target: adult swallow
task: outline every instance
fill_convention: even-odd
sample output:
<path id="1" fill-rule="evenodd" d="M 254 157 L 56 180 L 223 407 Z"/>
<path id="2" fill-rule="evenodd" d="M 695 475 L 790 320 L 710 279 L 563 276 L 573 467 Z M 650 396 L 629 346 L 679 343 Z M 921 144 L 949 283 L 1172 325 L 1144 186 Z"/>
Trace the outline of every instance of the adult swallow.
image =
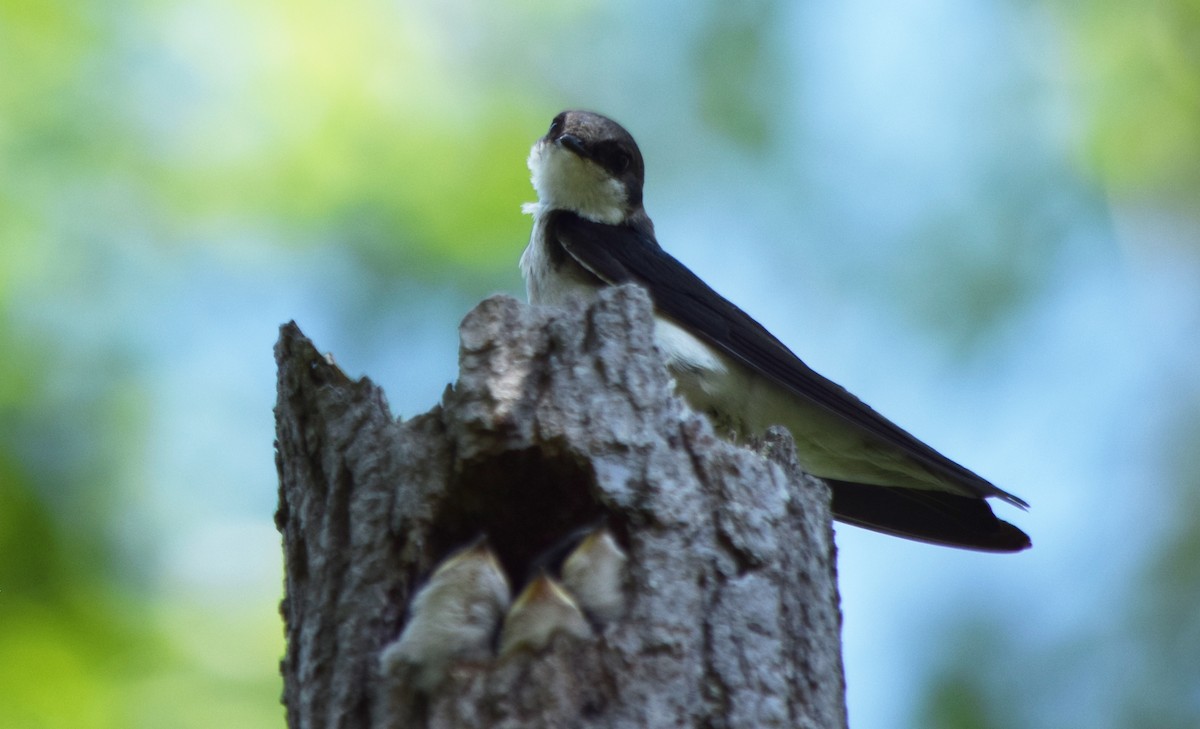
<path id="1" fill-rule="evenodd" d="M 535 218 L 530 242 L 520 260 L 530 303 L 560 306 L 575 297 L 592 295 L 603 286 L 637 283 L 647 289 L 655 305 L 655 337 L 679 390 L 694 408 L 709 415 L 717 425 L 743 435 L 755 435 L 778 423 L 792 431 L 801 467 L 831 484 L 834 517 L 844 522 L 911 539 L 964 548 L 1005 552 L 1018 551 L 1031 546 L 1027 534 L 996 517 L 985 499 L 992 496 L 1025 509 L 1028 504 L 931 448 L 807 365 L 761 325 L 722 296 L 660 247 L 643 204 L 644 160 L 634 139 L 619 123 L 590 111 L 564 111 L 554 118 L 547 133 L 534 144 L 527 162 L 539 200 L 524 207 Z"/>

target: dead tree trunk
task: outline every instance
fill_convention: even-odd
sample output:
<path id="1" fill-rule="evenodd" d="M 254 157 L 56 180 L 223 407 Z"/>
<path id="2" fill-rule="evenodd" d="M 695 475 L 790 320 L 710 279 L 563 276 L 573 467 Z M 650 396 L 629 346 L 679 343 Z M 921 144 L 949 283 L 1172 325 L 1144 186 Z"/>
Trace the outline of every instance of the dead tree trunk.
<path id="1" fill-rule="evenodd" d="M 650 300 L 640 289 L 625 287 L 606 291 L 591 305 L 570 310 L 534 309 L 502 295 L 483 301 L 462 322 L 459 380 L 430 412 L 402 422 L 392 417 L 382 391 L 365 378 L 354 382 L 318 353 L 293 323 L 283 327 L 278 345 L 277 462 L 280 478 L 279 526 L 286 559 L 284 702 L 292 729 L 334 727 L 845 727 L 846 721 L 838 603 L 828 489 L 799 471 L 788 434 L 774 431 L 754 451 L 729 444 L 677 398 L 654 342 Z M 443 557 L 484 532 L 517 590 L 538 553 L 572 531 L 603 518 L 628 554 L 626 614 L 588 640 L 559 636 L 546 650 L 456 662 L 439 685 L 427 691 L 380 667 L 379 655 L 402 631 L 410 598 Z"/>

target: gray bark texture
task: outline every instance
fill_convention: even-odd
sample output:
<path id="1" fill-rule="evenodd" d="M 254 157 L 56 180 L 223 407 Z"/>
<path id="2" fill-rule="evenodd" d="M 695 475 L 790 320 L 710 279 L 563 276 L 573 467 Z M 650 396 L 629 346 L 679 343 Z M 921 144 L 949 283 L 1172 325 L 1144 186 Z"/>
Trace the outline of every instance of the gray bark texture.
<path id="1" fill-rule="evenodd" d="M 282 536 L 286 563 L 284 693 L 288 724 L 294 729 L 325 727 L 806 727 L 832 729 L 846 726 L 839 612 L 828 488 L 799 470 L 789 434 L 776 429 L 747 449 L 728 442 L 678 398 L 654 341 L 651 302 L 641 289 L 621 286 L 571 310 L 531 307 L 503 295 L 484 300 L 461 322 L 460 377 L 430 412 L 402 421 L 393 417 L 382 391 L 366 378 L 351 381 L 292 324 L 284 325 L 275 351 L 278 366 L 277 441 L 280 499 L 276 520 Z M 533 558 L 565 535 L 603 519 L 628 554 L 626 614 L 588 640 L 561 635 L 545 650 L 457 662 L 437 688 L 427 692 L 380 667 L 379 655 L 403 630 L 409 601 L 441 559 L 485 532 L 517 592 Z"/>

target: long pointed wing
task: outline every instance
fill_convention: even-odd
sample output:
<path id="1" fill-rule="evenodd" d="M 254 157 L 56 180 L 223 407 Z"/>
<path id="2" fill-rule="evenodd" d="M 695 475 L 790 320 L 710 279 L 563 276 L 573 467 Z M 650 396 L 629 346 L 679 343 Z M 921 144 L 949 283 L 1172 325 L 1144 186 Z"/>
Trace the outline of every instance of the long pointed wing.
<path id="1" fill-rule="evenodd" d="M 840 386 L 811 369 L 760 324 L 716 292 L 658 245 L 648 226 L 642 231 L 629 226 L 610 226 L 592 222 L 566 211 L 555 211 L 547 222 L 547 232 L 582 266 L 608 284 L 635 282 L 647 288 L 658 310 L 729 355 L 798 395 L 823 407 L 911 456 L 937 473 L 950 478 L 982 497 L 996 496 L 1025 509 L 1026 503 L 944 456 L 894 424 Z"/>
<path id="2" fill-rule="evenodd" d="M 936 544 L 986 551 L 1015 552 L 1032 546 L 1029 537 L 1018 528 L 996 517 L 986 500 L 939 491 L 891 487 L 885 488 L 825 478 L 832 490 L 832 509 L 838 520 L 884 533 Z"/>

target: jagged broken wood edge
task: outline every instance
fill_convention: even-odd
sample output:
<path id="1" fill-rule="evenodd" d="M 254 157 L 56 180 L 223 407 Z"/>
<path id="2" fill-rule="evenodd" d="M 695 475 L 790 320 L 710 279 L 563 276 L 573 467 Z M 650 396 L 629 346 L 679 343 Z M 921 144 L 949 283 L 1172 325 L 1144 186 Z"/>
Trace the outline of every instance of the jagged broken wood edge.
<path id="1" fill-rule="evenodd" d="M 293 323 L 283 326 L 278 344 L 277 463 L 280 475 L 279 528 L 283 535 L 286 566 L 284 699 L 291 727 L 508 726 L 745 726 L 844 727 L 844 682 L 828 489 L 799 470 L 789 436 L 773 431 L 755 452 L 728 444 L 677 398 L 654 343 L 651 304 L 636 286 L 606 290 L 592 304 L 566 310 L 529 307 L 503 295 L 484 300 L 462 321 L 459 380 L 432 411 L 405 421 L 393 419 L 382 391 L 367 379 L 351 380 L 314 348 Z M 483 530 L 489 533 L 512 577 L 546 541 L 603 516 L 630 552 L 629 612 L 592 642 L 557 641 L 548 652 L 457 666 L 434 695 L 421 695 L 378 668 L 378 653 L 401 631 L 407 601 L 438 559 Z"/>

